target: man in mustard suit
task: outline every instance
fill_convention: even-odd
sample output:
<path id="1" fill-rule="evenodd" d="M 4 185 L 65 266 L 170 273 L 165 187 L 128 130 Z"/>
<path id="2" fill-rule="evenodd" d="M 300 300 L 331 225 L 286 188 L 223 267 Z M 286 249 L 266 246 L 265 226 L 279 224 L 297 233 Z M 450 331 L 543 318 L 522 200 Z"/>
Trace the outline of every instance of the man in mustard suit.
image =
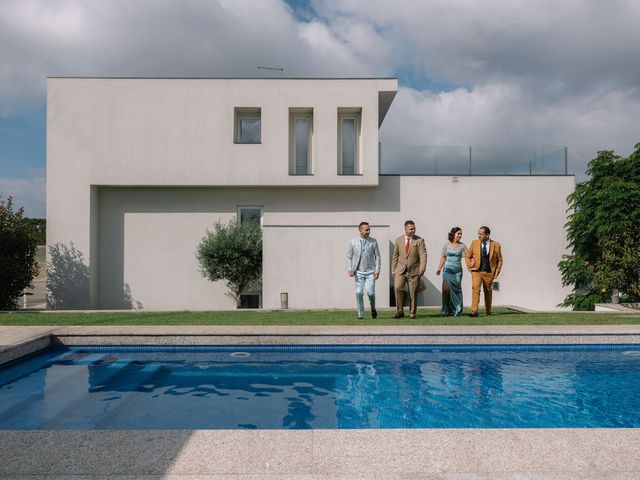
<path id="1" fill-rule="evenodd" d="M 427 253 L 425 243 L 423 239 L 415 234 L 415 222 L 408 220 L 404 223 L 405 234 L 397 238 L 395 242 L 392 263 L 392 273 L 394 281 L 394 286 L 396 305 L 396 313 L 393 318 L 399 318 L 404 317 L 403 307 L 404 305 L 404 286 L 408 283 L 410 299 L 410 318 L 416 318 L 417 306 L 417 295 L 420 279 L 426 269 Z"/>
<path id="2" fill-rule="evenodd" d="M 496 241 L 490 239 L 490 229 L 486 226 L 481 226 L 478 231 L 478 239 L 473 241 L 466 254 L 466 261 L 467 267 L 472 276 L 472 303 L 470 317 L 477 317 L 480 299 L 480 293 L 481 285 L 484 292 L 486 315 L 491 315 L 492 295 L 492 290 L 493 282 L 498 276 L 502 268 L 503 260 L 500 244 Z"/>

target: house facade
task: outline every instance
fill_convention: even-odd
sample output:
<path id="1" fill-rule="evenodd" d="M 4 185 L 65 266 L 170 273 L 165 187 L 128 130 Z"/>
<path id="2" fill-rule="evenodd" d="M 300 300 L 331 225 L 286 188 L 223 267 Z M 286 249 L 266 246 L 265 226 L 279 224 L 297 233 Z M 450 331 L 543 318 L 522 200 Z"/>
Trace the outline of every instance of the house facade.
<path id="1" fill-rule="evenodd" d="M 558 157 L 535 154 L 523 161 L 517 154 L 463 147 L 435 150 L 380 146 L 378 132 L 397 91 L 397 79 L 157 79 L 49 78 L 47 108 L 47 239 L 53 289 L 50 293 L 50 308 L 181 310 L 220 310 L 236 308 L 223 282 L 210 282 L 201 275 L 195 255 L 197 245 L 216 221 L 259 217 L 263 230 L 263 275 L 261 288 L 246 293 L 246 304 L 272 310 L 281 307 L 281 293 L 287 294 L 289 308 L 354 308 L 353 279 L 346 277 L 345 251 L 361 220 L 369 222 L 382 250 L 383 268 L 377 286 L 378 305 L 390 305 L 390 259 L 393 240 L 402 233 L 404 220 L 413 219 L 428 248 L 426 290 L 421 293 L 421 305 L 440 305 L 441 279 L 434 274 L 450 227 L 462 226 L 465 243 L 471 243 L 480 225 L 490 225 L 493 237 L 502 243 L 505 262 L 493 303 L 551 310 L 566 296 L 556 264 L 565 252 L 566 196 L 574 190 L 574 177 L 558 166 Z M 470 275 L 464 275 L 465 305 L 470 303 Z M 500 164 L 525 165 L 514 172 L 500 170 Z"/>

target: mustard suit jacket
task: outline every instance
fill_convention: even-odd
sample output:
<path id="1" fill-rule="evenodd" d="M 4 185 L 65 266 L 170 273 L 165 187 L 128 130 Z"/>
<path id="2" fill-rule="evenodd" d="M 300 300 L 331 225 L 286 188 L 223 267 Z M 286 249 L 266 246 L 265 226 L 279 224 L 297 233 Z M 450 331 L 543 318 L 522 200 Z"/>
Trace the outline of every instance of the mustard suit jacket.
<path id="1" fill-rule="evenodd" d="M 403 235 L 395 240 L 392 264 L 392 271 L 395 274 L 405 274 L 408 276 L 417 276 L 420 271 L 426 270 L 427 253 L 424 239 L 415 235 L 410 239 L 410 249 L 407 255 L 405 248 L 405 236 Z"/>
<path id="2" fill-rule="evenodd" d="M 491 271 L 494 275 L 494 278 L 498 276 L 502 268 L 503 260 L 500 244 L 497 241 L 490 239 L 489 263 Z M 480 240 L 476 239 L 471 244 L 467 251 L 465 260 L 469 271 L 478 271 L 481 264 L 481 244 Z M 471 266 L 471 259 L 475 260 L 473 266 Z"/>

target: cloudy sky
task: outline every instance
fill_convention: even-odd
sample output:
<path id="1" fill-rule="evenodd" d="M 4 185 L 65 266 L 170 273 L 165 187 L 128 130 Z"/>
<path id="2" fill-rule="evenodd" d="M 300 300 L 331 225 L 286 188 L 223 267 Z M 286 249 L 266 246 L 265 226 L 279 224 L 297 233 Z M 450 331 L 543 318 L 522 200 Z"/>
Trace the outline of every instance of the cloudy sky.
<path id="1" fill-rule="evenodd" d="M 569 147 L 570 169 L 582 181 L 587 162 L 601 149 L 611 149 L 626 156 L 640 139 L 640 0 L 393 0 L 0 0 L 0 196 L 14 195 L 16 205 L 23 205 L 28 216 L 41 217 L 45 215 L 44 195 L 46 128 L 46 76 L 262 76 L 256 65 L 284 66 L 286 76 L 397 76 L 401 88 L 381 130 L 381 141 L 388 145 L 565 145 Z"/>

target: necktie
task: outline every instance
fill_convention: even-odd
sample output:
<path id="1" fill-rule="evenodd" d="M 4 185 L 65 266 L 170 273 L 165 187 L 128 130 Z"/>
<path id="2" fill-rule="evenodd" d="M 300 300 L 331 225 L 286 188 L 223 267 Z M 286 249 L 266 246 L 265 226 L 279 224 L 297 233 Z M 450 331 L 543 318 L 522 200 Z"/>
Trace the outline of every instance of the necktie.
<path id="1" fill-rule="evenodd" d="M 483 255 L 487 256 L 488 252 L 487 254 L 487 249 L 486 242 L 483 242 Z"/>
<path id="2" fill-rule="evenodd" d="M 409 253 L 410 249 L 410 238 L 406 238 L 405 250 L 407 254 Z"/>

